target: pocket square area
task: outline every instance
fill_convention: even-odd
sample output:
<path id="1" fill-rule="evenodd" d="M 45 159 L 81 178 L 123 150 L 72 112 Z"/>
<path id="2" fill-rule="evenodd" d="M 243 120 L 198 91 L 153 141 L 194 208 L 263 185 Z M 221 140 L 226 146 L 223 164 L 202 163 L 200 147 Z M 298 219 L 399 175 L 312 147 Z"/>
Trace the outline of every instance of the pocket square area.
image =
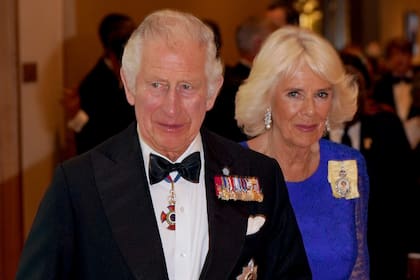
<path id="1" fill-rule="evenodd" d="M 259 231 L 262 226 L 264 225 L 265 221 L 265 216 L 263 215 L 256 215 L 254 216 L 250 216 L 248 219 L 247 230 L 246 235 L 249 235 L 254 234 Z"/>

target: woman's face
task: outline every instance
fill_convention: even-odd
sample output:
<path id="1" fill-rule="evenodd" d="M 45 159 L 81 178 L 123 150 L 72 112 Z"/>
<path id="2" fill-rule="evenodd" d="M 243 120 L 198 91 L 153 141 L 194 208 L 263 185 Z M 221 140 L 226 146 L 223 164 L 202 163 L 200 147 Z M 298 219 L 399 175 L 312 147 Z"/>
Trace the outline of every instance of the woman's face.
<path id="1" fill-rule="evenodd" d="M 297 146 L 302 148 L 309 147 L 320 139 L 323 135 L 325 129 L 325 125 L 332 103 L 333 93 L 332 84 L 317 75 L 307 66 L 304 63 L 290 79 L 281 79 L 273 90 L 271 104 L 273 123 L 273 133 L 279 133 L 281 139 L 289 146 Z"/>

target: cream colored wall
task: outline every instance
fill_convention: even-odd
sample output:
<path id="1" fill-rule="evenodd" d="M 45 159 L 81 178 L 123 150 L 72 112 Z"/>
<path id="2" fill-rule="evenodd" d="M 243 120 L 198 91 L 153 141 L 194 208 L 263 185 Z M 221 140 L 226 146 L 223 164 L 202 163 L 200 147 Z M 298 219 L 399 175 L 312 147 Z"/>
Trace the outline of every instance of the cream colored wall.
<path id="1" fill-rule="evenodd" d="M 207 0 L 199 1 L 185 0 L 171 1 L 167 0 L 151 1 L 134 1 L 130 0 L 110 1 L 105 1 L 93 0 L 89 1 L 81 0 L 67 0 L 65 34 L 66 39 L 65 46 L 66 46 L 65 61 L 66 78 L 65 82 L 67 86 L 75 86 L 89 69 L 93 66 L 101 52 L 101 47 L 97 33 L 97 27 L 102 17 L 109 12 L 120 12 L 128 14 L 139 23 L 147 14 L 155 10 L 165 8 L 177 9 L 193 13 L 199 17 L 212 19 L 219 23 L 221 28 L 223 44 L 222 51 L 222 57 L 226 63 L 235 63 L 238 57 L 233 37 L 235 28 L 238 23 L 250 15 L 262 15 L 269 0 L 232 0 L 228 1 L 222 0 Z"/>
<path id="2" fill-rule="evenodd" d="M 21 83 L 21 118 L 23 186 L 23 199 L 24 229 L 26 234 L 31 224 L 40 199 L 51 179 L 52 170 L 56 164 L 58 146 L 57 141 L 62 129 L 62 112 L 59 102 L 63 86 L 62 18 L 62 0 L 43 0 L 41 6 L 39 1 L 21 0 L 18 4 L 20 59 L 21 63 L 33 62 L 37 64 L 37 81 L 29 83 Z"/>
<path id="3" fill-rule="evenodd" d="M 392 0 L 380 0 L 380 14 L 379 12 L 380 29 L 379 40 L 382 45 L 385 45 L 387 41 L 394 37 L 404 35 L 404 16 L 407 11 L 416 11 L 420 18 L 420 0 L 402 0 L 398 1 Z M 419 32 L 417 36 L 417 44 L 420 48 L 420 26 L 419 28 Z"/>

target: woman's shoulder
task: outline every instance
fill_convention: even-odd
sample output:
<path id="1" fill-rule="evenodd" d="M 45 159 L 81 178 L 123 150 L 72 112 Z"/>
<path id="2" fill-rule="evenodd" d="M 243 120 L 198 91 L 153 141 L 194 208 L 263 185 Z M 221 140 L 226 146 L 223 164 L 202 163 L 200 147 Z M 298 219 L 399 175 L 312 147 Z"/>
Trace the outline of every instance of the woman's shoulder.
<path id="1" fill-rule="evenodd" d="M 359 160 L 359 159 L 364 161 L 364 158 L 360 151 L 358 151 L 358 150 L 343 144 L 337 143 L 327 139 L 321 139 L 320 142 L 321 156 L 332 160 L 334 159 L 339 160 L 354 159 Z"/>

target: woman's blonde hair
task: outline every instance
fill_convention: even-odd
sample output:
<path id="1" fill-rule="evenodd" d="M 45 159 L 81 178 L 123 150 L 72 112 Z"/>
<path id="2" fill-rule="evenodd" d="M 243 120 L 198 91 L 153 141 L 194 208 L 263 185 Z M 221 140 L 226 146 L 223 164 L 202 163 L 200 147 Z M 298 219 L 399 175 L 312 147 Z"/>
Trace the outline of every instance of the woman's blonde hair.
<path id="1" fill-rule="evenodd" d="M 340 58 L 335 48 L 323 37 L 309 30 L 293 26 L 287 26 L 279 29 L 271 34 L 264 43 L 259 53 L 254 60 L 250 76 L 239 89 L 236 98 L 236 108 L 235 117 L 239 125 L 247 135 L 252 137 L 263 133 L 265 129 L 264 116 L 266 111 L 270 106 L 269 93 L 278 83 L 293 76 L 299 67 L 304 63 L 309 66 L 312 71 L 333 85 L 333 102 L 327 120 L 329 127 L 334 128 L 340 126 L 343 122 L 351 120 L 357 108 L 357 97 L 358 91 L 357 84 L 353 76 L 347 74 Z"/>

